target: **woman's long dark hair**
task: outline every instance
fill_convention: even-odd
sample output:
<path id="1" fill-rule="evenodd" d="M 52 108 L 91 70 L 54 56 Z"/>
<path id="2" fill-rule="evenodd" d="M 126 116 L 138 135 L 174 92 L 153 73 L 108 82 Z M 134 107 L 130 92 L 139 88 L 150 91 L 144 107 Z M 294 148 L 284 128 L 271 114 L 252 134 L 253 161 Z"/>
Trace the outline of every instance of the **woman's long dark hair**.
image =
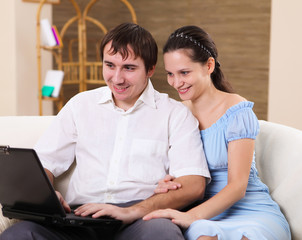
<path id="1" fill-rule="evenodd" d="M 213 57 L 215 61 L 215 68 L 211 76 L 212 81 L 216 89 L 226 92 L 230 93 L 234 92 L 232 87 L 230 83 L 226 80 L 222 71 L 220 68 L 220 64 L 217 59 L 218 57 L 218 52 L 215 44 L 211 37 L 202 29 L 196 26 L 185 26 L 178 29 L 171 34 L 163 48 L 163 53 L 174 51 L 180 49 L 189 49 L 189 56 L 193 62 L 199 62 L 204 64 L 208 61 L 209 57 Z"/>

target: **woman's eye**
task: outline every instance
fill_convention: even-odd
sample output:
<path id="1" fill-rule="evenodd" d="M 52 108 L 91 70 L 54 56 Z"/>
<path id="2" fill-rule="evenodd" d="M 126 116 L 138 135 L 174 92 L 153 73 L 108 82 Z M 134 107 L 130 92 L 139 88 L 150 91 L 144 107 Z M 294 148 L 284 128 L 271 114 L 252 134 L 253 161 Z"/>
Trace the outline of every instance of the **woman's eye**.
<path id="1" fill-rule="evenodd" d="M 181 72 L 182 75 L 186 75 L 190 72 L 186 71 Z"/>
<path id="2" fill-rule="evenodd" d="M 174 75 L 172 73 L 168 72 L 167 71 L 167 76 L 172 77 Z"/>

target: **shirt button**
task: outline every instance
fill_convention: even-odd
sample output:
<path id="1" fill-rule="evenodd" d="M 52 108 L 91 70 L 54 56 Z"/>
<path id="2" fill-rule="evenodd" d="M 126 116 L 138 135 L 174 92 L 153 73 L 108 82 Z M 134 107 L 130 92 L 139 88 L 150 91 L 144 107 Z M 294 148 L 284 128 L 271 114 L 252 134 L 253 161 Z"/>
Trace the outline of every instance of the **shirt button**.
<path id="1" fill-rule="evenodd" d="M 110 181 L 110 185 L 114 185 L 116 183 L 114 181 Z"/>

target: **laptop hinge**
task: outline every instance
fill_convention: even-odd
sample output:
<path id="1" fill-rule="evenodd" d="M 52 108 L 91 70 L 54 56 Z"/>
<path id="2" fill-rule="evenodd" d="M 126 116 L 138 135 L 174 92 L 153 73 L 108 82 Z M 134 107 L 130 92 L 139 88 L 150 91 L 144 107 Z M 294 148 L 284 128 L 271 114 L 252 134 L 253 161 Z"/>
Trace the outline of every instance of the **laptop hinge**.
<path id="1" fill-rule="evenodd" d="M 0 146 L 0 154 L 9 154 L 9 148 L 11 148 L 7 145 L 5 146 Z"/>

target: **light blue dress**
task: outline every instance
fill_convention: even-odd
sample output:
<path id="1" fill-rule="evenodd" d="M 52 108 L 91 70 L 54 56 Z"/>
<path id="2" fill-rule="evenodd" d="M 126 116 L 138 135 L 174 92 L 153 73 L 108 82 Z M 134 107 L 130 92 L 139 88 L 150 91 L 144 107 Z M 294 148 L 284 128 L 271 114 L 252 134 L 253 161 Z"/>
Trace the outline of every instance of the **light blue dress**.
<path id="1" fill-rule="evenodd" d="M 246 192 L 245 197 L 237 202 L 230 208 L 221 214 L 209 220 L 198 220 L 192 223 L 185 233 L 186 239 L 195 240 L 200 236 L 218 236 L 218 240 L 239 240 L 244 236 L 251 240 L 262 240 L 266 239 L 273 240 L 284 240 L 291 239 L 289 226 L 278 205 L 270 198 L 268 187 L 259 179 L 255 164 L 255 160 L 253 160 Z M 207 185 L 205 199 L 208 199 L 215 195 L 227 185 L 228 169 L 228 160 L 227 155 L 229 142 L 234 140 L 246 138 L 255 139 L 259 131 L 259 125 L 258 120 L 252 109 L 254 103 L 245 101 L 231 107 L 227 111 L 219 120 L 210 127 L 201 131 L 201 135 L 204 145 L 204 149 L 211 174 L 213 180 Z"/>

